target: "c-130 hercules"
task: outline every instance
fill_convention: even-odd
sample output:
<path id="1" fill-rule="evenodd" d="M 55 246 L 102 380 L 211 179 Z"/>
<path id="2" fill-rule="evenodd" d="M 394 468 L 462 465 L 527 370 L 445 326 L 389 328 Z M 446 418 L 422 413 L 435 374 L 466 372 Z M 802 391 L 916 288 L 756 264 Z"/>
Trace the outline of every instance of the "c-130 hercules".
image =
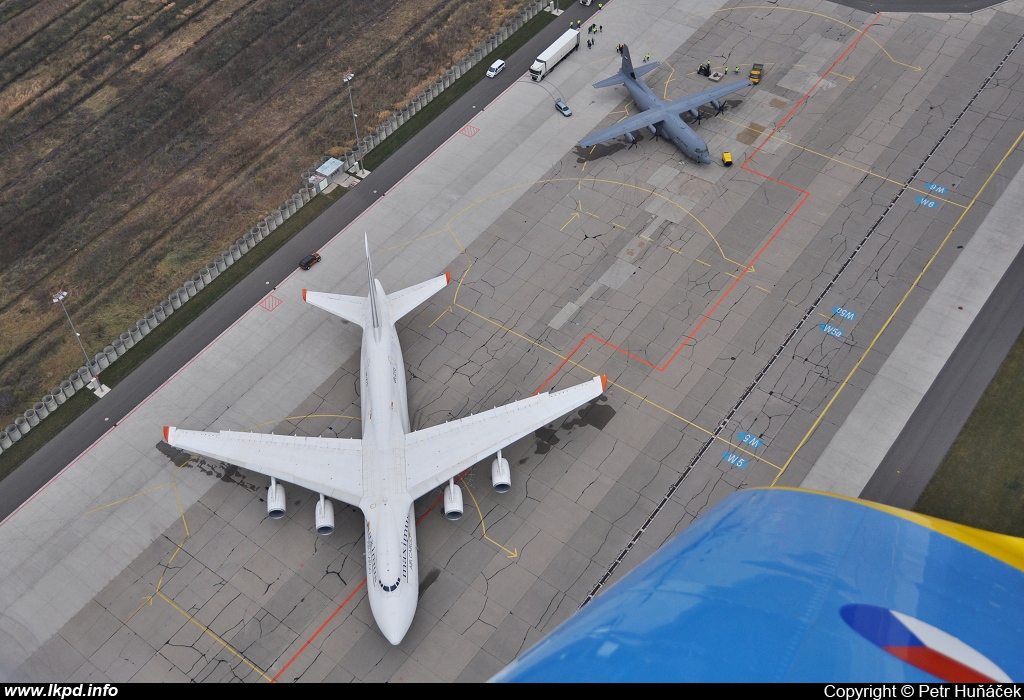
<path id="1" fill-rule="evenodd" d="M 653 134 L 667 138 L 688 157 L 700 163 L 710 163 L 710 153 L 706 142 L 679 116 L 684 112 L 689 112 L 695 119 L 699 118 L 698 107 L 709 103 L 718 111 L 722 111 L 721 98 L 753 84 L 749 79 L 718 86 L 668 103 L 660 99 L 640 77 L 660 66 L 660 62 L 648 63 L 634 70 L 627 47 L 622 45 L 622 64 L 618 73 L 595 84 L 595 88 L 624 84 L 638 107 L 644 111 L 623 119 L 615 124 L 580 141 L 579 145 L 584 148 L 621 136 L 626 136 L 632 142 L 636 140 L 631 133 L 645 127 Z"/>

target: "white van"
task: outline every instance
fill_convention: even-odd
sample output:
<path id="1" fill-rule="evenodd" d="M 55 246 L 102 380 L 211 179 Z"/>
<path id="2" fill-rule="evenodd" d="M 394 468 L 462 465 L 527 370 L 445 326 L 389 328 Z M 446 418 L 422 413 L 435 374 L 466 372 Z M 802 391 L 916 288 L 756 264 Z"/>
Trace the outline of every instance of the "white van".
<path id="1" fill-rule="evenodd" d="M 505 66 L 505 61 L 502 59 L 498 59 L 490 66 L 486 73 L 486 77 L 493 78 L 499 74 L 503 70 Z"/>

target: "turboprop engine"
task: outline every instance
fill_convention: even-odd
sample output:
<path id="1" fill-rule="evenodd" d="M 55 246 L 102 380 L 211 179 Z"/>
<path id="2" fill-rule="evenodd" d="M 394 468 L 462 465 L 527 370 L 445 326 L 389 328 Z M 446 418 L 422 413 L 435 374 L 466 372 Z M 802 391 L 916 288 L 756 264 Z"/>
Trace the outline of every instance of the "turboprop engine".
<path id="1" fill-rule="evenodd" d="M 698 119 L 700 115 L 699 116 L 699 111 L 696 109 L 692 109 L 688 110 L 688 112 L 694 119 Z"/>
<path id="2" fill-rule="evenodd" d="M 285 514 L 286 510 L 286 497 L 283 485 L 277 483 L 272 476 L 270 486 L 268 487 L 267 500 L 267 512 L 269 517 L 276 519 L 282 518 Z"/>
<path id="3" fill-rule="evenodd" d="M 492 483 L 494 490 L 498 493 L 505 493 L 510 490 L 511 482 L 510 469 L 508 461 L 503 458 L 499 449 L 496 459 L 492 461 Z"/>
<path id="4" fill-rule="evenodd" d="M 716 100 L 712 99 L 711 101 L 710 99 L 710 105 L 714 108 L 715 108 L 717 112 L 721 112 L 722 108 L 720 102 Z"/>
<path id="5" fill-rule="evenodd" d="M 319 501 L 316 506 L 315 513 L 315 525 L 317 533 L 322 536 L 326 536 L 332 534 L 335 528 L 334 508 L 332 501 L 326 498 L 324 494 L 320 494 Z"/>
<path id="6" fill-rule="evenodd" d="M 444 491 L 443 506 L 445 517 L 450 520 L 455 521 L 461 518 L 464 512 L 461 488 L 455 484 L 453 479 L 450 479 Z"/>

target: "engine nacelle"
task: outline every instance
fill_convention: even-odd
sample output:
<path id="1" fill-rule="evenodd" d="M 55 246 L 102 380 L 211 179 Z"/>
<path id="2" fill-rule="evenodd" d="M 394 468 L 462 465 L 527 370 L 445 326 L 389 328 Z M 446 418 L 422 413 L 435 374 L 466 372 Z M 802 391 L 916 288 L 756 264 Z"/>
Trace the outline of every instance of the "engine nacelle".
<path id="1" fill-rule="evenodd" d="M 712 99 L 711 101 L 710 99 L 710 105 L 714 108 L 719 111 L 721 111 L 721 104 L 716 100 Z"/>
<path id="2" fill-rule="evenodd" d="M 443 501 L 444 516 L 451 521 L 456 521 L 460 519 L 464 513 L 463 498 L 460 487 L 450 480 L 448 485 L 445 487 Z"/>
<path id="3" fill-rule="evenodd" d="M 625 137 L 629 143 L 634 144 L 636 143 L 636 137 L 632 132 L 628 132 L 624 135 Z"/>
<path id="4" fill-rule="evenodd" d="M 501 455 L 500 449 L 496 459 L 492 461 L 492 483 L 494 490 L 498 493 L 505 493 L 509 491 L 511 486 L 511 479 L 509 463 Z"/>
<path id="5" fill-rule="evenodd" d="M 653 125 L 648 125 L 647 128 L 651 133 L 652 135 L 657 136 L 657 128 Z"/>
<path id="6" fill-rule="evenodd" d="M 690 109 L 688 111 L 692 118 L 697 119 L 699 118 L 699 113 L 697 109 Z"/>
<path id="7" fill-rule="evenodd" d="M 282 518 L 285 514 L 286 510 L 286 498 L 284 486 L 277 483 L 275 479 L 271 477 L 271 483 L 268 488 L 267 499 L 267 512 L 269 517 L 276 519 Z"/>
<path id="8" fill-rule="evenodd" d="M 315 509 L 315 525 L 317 533 L 322 536 L 327 536 L 333 533 L 335 528 L 334 507 L 332 501 L 321 494 Z"/>

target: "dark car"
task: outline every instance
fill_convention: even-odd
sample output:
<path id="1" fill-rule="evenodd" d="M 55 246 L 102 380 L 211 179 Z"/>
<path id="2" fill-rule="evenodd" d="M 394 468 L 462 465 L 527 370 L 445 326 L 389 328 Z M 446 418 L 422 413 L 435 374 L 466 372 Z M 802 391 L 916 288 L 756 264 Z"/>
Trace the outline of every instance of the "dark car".
<path id="1" fill-rule="evenodd" d="M 556 109 L 562 114 L 567 117 L 572 117 L 572 112 L 568 105 L 560 98 L 555 100 L 555 105 Z"/>
<path id="2" fill-rule="evenodd" d="M 301 260 L 298 266 L 304 270 L 309 270 L 310 268 L 321 260 L 321 256 L 316 253 L 312 253 Z"/>

